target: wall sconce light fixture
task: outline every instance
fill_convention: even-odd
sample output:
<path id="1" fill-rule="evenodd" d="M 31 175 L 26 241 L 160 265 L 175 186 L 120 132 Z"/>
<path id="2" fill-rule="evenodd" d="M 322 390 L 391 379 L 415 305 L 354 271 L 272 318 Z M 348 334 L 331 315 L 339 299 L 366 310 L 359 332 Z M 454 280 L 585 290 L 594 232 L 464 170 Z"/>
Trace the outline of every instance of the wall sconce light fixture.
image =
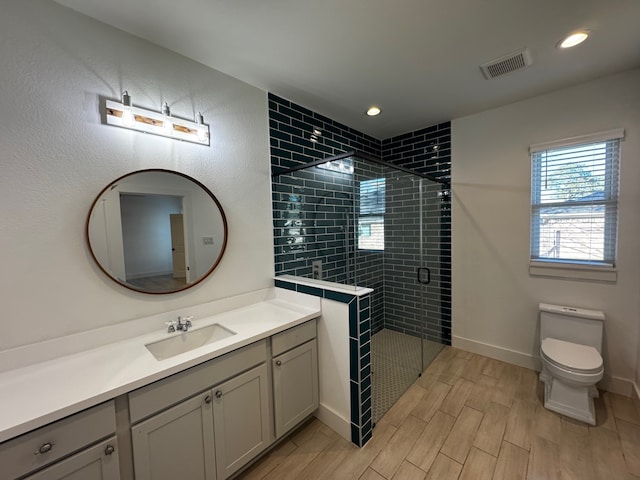
<path id="1" fill-rule="evenodd" d="M 322 131 L 317 128 L 313 128 L 312 134 L 310 136 L 310 141 L 314 143 L 316 143 L 318 142 L 321 135 L 322 135 Z"/>
<path id="2" fill-rule="evenodd" d="M 171 116 L 169 105 L 165 102 L 159 112 L 133 106 L 128 92 L 124 91 L 122 95 L 122 102 L 117 102 L 110 100 L 106 100 L 106 124 L 162 136 L 204 145 L 210 145 L 210 132 L 209 125 L 205 124 L 202 114 L 198 112 L 193 121 Z"/>
<path id="3" fill-rule="evenodd" d="M 318 169 L 319 168 L 327 170 L 334 172 L 346 174 L 354 174 L 354 167 L 352 159 L 344 159 L 342 160 L 337 160 L 331 161 L 318 165 Z"/>

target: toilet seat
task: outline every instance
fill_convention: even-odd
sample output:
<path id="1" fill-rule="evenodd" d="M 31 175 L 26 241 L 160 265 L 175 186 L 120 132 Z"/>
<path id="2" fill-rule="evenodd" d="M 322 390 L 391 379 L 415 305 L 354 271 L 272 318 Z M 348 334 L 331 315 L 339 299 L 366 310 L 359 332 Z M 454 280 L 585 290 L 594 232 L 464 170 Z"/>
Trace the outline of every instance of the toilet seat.
<path id="1" fill-rule="evenodd" d="M 603 370 L 603 361 L 599 352 L 593 347 L 551 338 L 545 338 L 541 344 L 541 354 L 546 361 L 560 369 L 568 370 L 574 373 L 583 374 L 589 374 L 598 373 Z"/>

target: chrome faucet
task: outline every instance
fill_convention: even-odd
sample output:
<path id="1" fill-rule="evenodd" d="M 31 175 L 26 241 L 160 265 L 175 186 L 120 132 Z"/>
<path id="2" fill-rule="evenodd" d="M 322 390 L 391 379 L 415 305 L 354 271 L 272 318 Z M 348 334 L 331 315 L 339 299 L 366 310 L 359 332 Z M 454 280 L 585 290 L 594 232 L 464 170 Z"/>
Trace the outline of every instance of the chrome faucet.
<path id="1" fill-rule="evenodd" d="M 178 316 L 177 320 L 170 321 L 164 322 L 167 326 L 167 333 L 173 333 L 177 331 L 187 332 L 192 325 L 191 321 L 193 318 L 193 316 L 185 316 L 187 317 Z"/>
<path id="2" fill-rule="evenodd" d="M 193 316 L 189 316 L 183 317 L 179 316 L 175 328 L 180 331 L 187 332 L 188 330 L 192 325 L 191 321 L 193 318 Z"/>
<path id="3" fill-rule="evenodd" d="M 174 333 L 176 330 L 177 321 L 175 320 L 171 321 L 168 321 L 164 323 L 167 325 L 167 333 Z"/>

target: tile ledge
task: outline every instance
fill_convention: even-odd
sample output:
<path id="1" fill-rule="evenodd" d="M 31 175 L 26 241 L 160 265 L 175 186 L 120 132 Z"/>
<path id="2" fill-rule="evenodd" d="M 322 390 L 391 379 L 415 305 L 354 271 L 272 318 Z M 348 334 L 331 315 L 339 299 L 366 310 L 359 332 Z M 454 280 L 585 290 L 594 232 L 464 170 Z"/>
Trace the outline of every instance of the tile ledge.
<path id="1" fill-rule="evenodd" d="M 374 291 L 373 289 L 365 287 L 354 286 L 356 287 L 320 280 L 311 279 L 290 275 L 275 276 L 273 280 L 287 282 L 331 291 L 353 295 L 358 297 L 366 295 Z"/>

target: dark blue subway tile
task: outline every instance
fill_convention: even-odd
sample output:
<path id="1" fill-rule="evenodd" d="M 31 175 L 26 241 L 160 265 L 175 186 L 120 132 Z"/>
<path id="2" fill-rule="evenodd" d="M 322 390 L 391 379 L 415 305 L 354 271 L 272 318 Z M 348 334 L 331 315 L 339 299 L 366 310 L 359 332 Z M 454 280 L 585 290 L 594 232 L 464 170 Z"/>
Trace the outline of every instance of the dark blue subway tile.
<path id="1" fill-rule="evenodd" d="M 295 118 L 299 120 L 302 120 L 303 116 L 303 114 L 288 107 L 284 106 L 280 106 L 279 108 L 279 112 L 284 115 L 285 115 L 290 118 Z"/>
<path id="2" fill-rule="evenodd" d="M 373 428 L 373 423 L 371 417 L 367 422 L 362 425 L 361 430 L 361 434 L 363 437 L 365 432 L 370 432 Z"/>
<path id="3" fill-rule="evenodd" d="M 325 289 L 324 293 L 326 299 L 338 301 L 344 303 L 348 303 L 357 298 L 353 295 L 352 295 Z"/>
<path id="4" fill-rule="evenodd" d="M 291 103 L 290 106 L 293 109 L 305 115 L 310 116 L 314 113 L 312 111 L 308 109 L 298 105 L 294 103 Z"/>
<path id="5" fill-rule="evenodd" d="M 363 432 L 361 446 L 364 447 L 372 437 L 373 432 L 373 428 L 371 428 L 371 429 L 365 432 Z"/>
<path id="6" fill-rule="evenodd" d="M 371 366 L 370 364 L 366 364 L 361 370 L 360 374 L 360 378 L 364 379 L 361 387 L 366 388 L 366 384 L 365 386 L 364 381 L 365 378 L 370 377 L 371 371 Z"/>
<path id="7" fill-rule="evenodd" d="M 361 425 L 363 425 L 363 431 L 365 426 L 372 421 L 372 411 L 370 407 L 367 411 L 363 409 L 364 412 L 361 419 Z"/>
<path id="8" fill-rule="evenodd" d="M 370 295 L 366 295 L 359 298 L 359 306 L 360 310 L 367 308 L 370 304 Z"/>
<path id="9" fill-rule="evenodd" d="M 368 365 L 370 365 L 371 361 L 371 356 L 370 354 L 366 354 L 360 358 L 360 367 L 361 369 Z"/>
<path id="10" fill-rule="evenodd" d="M 366 400 L 372 397 L 372 389 L 370 388 L 366 388 L 368 389 L 361 389 L 361 403 L 368 401 Z"/>
<path id="11" fill-rule="evenodd" d="M 291 119 L 287 116 L 277 112 L 271 111 L 269 113 L 269 117 L 272 119 L 285 124 L 289 124 Z"/>
<path id="12" fill-rule="evenodd" d="M 350 349 L 349 353 L 350 363 L 350 380 L 355 382 L 359 382 L 359 374 L 360 370 L 359 365 L 358 340 L 350 337 L 349 341 Z"/>
<path id="13" fill-rule="evenodd" d="M 282 105 L 290 105 L 289 101 L 277 95 L 270 92 L 268 94 L 268 99 Z"/>
<path id="14" fill-rule="evenodd" d="M 307 294 L 319 297 L 323 297 L 323 290 L 319 288 L 298 284 L 297 287 L 297 292 Z"/>
<path id="15" fill-rule="evenodd" d="M 367 331 L 371 330 L 371 321 L 368 317 L 368 319 L 360 323 L 360 331 Z"/>
<path id="16" fill-rule="evenodd" d="M 288 282 L 279 280 L 275 280 L 275 287 L 281 288 L 289 290 L 296 291 L 296 285 L 293 283 Z"/>
<path id="17" fill-rule="evenodd" d="M 355 423 L 359 424 L 360 408 L 360 392 L 359 385 L 355 382 L 350 382 L 350 404 L 351 421 Z"/>
<path id="18" fill-rule="evenodd" d="M 290 159 L 292 158 L 292 155 L 290 151 L 284 150 L 280 148 L 271 147 L 271 155 L 273 156 Z"/>
<path id="19" fill-rule="evenodd" d="M 367 410 L 371 410 L 372 406 L 372 398 L 370 397 L 368 398 L 362 402 L 362 407 L 361 407 L 363 412 L 367 412 Z"/>
<path id="20" fill-rule="evenodd" d="M 371 349 L 370 343 L 365 343 L 367 344 L 361 344 L 360 349 L 360 356 L 363 357 L 370 353 Z"/>
<path id="21" fill-rule="evenodd" d="M 359 447 L 361 446 L 360 429 L 358 426 L 352 423 L 351 426 L 351 440 L 355 445 Z"/>
<path id="22" fill-rule="evenodd" d="M 295 152 L 301 154 L 305 151 L 303 146 L 283 141 L 280 141 L 280 148 L 287 151 L 291 152 Z"/>
<path id="23" fill-rule="evenodd" d="M 348 321 L 349 327 L 349 336 L 357 341 L 358 337 L 358 323 L 357 316 L 353 315 L 350 314 L 349 317 Z M 356 345 L 356 351 L 357 349 L 357 343 Z"/>
<path id="24" fill-rule="evenodd" d="M 349 304 L 349 319 L 350 323 L 353 317 L 353 321 L 357 326 L 358 322 L 357 307 L 357 302 L 353 301 Z"/>

